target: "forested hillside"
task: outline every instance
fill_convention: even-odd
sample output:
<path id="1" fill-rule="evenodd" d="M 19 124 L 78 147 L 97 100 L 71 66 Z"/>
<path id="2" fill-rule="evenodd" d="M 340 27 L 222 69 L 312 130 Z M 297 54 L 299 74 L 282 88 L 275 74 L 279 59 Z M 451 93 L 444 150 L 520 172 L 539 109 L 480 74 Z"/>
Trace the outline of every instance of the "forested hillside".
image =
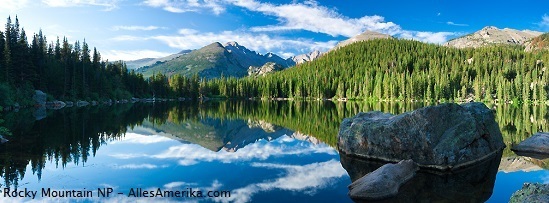
<path id="1" fill-rule="evenodd" d="M 110 63 L 101 60 L 101 55 L 95 48 L 91 49 L 84 39 L 83 43 L 79 41 L 70 44 L 66 38 L 54 40 L 49 43 L 41 31 L 37 34 L 32 35 L 32 40 L 28 40 L 26 31 L 21 27 L 17 18 L 14 23 L 8 17 L 4 32 L 0 31 L 0 106 L 12 105 L 16 103 L 23 105 L 32 105 L 31 99 L 35 89 L 44 91 L 50 95 L 50 99 L 69 100 L 76 100 L 81 99 L 91 101 L 91 100 L 131 98 L 133 96 L 145 96 L 150 94 L 149 84 L 145 80 L 142 75 L 127 71 L 125 64 L 121 62 Z"/>
<path id="2" fill-rule="evenodd" d="M 549 61 L 549 51 L 525 52 L 522 46 L 496 46 L 460 49 L 447 47 L 407 40 L 385 39 L 378 39 L 369 41 L 356 43 L 331 52 L 313 62 L 308 63 L 260 78 L 226 79 L 211 80 L 203 89 L 211 95 L 219 95 L 229 97 L 294 98 L 339 98 L 369 100 L 464 100 L 469 99 L 489 101 L 546 102 L 548 95 L 548 74 L 546 65 Z"/>

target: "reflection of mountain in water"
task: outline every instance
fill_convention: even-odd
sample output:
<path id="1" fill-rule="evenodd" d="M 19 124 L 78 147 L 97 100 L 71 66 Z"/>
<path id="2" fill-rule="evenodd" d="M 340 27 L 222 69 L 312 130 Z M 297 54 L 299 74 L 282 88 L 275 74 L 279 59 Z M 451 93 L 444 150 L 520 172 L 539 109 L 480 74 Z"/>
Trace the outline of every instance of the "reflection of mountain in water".
<path id="1" fill-rule="evenodd" d="M 514 156 L 510 157 L 503 157 L 502 159 L 498 170 L 501 171 L 508 173 L 512 172 L 521 171 L 528 172 L 532 171 L 545 170 L 543 169 L 549 168 L 549 159 L 540 160 L 538 159 L 528 157 L 520 156 Z"/>
<path id="2" fill-rule="evenodd" d="M 155 125 L 150 122 L 144 122 L 142 126 L 152 129 L 158 133 L 162 132 L 168 134 L 167 137 L 173 138 L 188 142 L 194 143 L 213 151 L 218 151 L 222 150 L 233 152 L 247 145 L 262 139 L 270 141 L 285 135 L 298 140 L 302 140 L 317 144 L 321 142 L 313 137 L 262 121 L 258 121 L 235 119 L 204 118 L 197 121 L 188 120 L 176 123 L 169 121 L 159 125 Z"/>

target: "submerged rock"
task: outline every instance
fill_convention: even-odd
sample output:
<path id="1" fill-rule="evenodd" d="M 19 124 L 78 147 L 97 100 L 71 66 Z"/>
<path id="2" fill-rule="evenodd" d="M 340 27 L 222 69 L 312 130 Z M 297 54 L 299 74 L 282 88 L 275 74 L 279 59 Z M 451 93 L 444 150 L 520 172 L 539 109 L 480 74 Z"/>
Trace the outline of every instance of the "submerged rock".
<path id="1" fill-rule="evenodd" d="M 36 121 L 41 120 L 45 118 L 46 118 L 47 114 L 46 111 L 46 107 L 44 106 L 42 106 L 38 108 L 35 108 L 33 115 L 34 116 Z"/>
<path id="2" fill-rule="evenodd" d="M 82 100 L 78 101 L 77 100 L 77 104 L 76 102 L 77 107 L 81 107 L 88 106 L 90 103 L 86 101 L 80 101 Z"/>
<path id="3" fill-rule="evenodd" d="M 539 132 L 528 138 L 512 148 L 513 152 L 525 154 L 526 156 L 530 156 L 527 154 L 536 154 L 545 155 L 545 158 L 549 153 L 549 133 L 545 132 Z"/>
<path id="4" fill-rule="evenodd" d="M 544 203 L 549 202 L 549 184 L 531 183 L 524 183 L 523 187 L 519 190 L 514 193 L 513 194 L 510 199 L 510 203 Z"/>
<path id="5" fill-rule="evenodd" d="M 35 95 L 33 97 L 34 102 L 35 100 L 35 104 L 37 107 L 41 107 L 45 106 L 47 97 L 47 95 L 43 92 L 39 90 L 35 90 Z"/>
<path id="6" fill-rule="evenodd" d="M 383 113 L 378 111 L 358 114 L 354 117 L 343 119 L 338 136 L 338 147 L 344 154 L 366 158 L 394 162 L 411 159 L 422 167 L 433 168 L 441 170 L 454 169 L 471 165 L 491 157 L 505 147 L 499 127 L 495 120 L 493 112 L 482 103 L 467 103 L 461 105 L 450 103 L 426 107 L 398 115 Z"/>
<path id="7" fill-rule="evenodd" d="M 396 196 L 381 200 L 377 200 L 374 202 L 385 202 L 389 203 L 398 202 L 485 202 L 492 196 L 499 164 L 503 153 L 499 152 L 493 157 L 483 161 L 473 166 L 452 171 L 429 170 L 424 168 L 419 170 L 413 178 L 401 185 Z M 381 167 L 387 163 L 374 160 L 369 160 L 352 157 L 340 154 L 340 160 L 343 167 L 349 175 L 351 181 L 355 181 L 367 174 Z M 352 199 L 356 202 L 372 202 L 372 200 L 368 200 Z"/>
<path id="8" fill-rule="evenodd" d="M 65 107 L 66 106 L 65 102 L 59 101 L 53 101 L 51 102 L 47 102 L 46 104 L 46 108 L 48 109 L 52 109 L 57 110 Z"/>
<path id="9" fill-rule="evenodd" d="M 379 200 L 397 195 L 400 187 L 409 180 L 414 177 L 415 173 L 420 169 L 412 160 L 403 160 L 396 164 L 386 164 L 374 171 L 353 182 L 349 187 L 349 196 L 354 199 Z"/>
<path id="10" fill-rule="evenodd" d="M 5 139 L 1 134 L 0 137 L 0 144 L 3 144 L 9 141 L 10 140 Z"/>

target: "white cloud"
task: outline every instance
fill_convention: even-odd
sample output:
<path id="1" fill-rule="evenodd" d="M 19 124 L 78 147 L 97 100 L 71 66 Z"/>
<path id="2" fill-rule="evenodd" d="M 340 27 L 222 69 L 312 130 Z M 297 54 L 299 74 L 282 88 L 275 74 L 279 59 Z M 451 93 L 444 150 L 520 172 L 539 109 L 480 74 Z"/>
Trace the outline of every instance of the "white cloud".
<path id="1" fill-rule="evenodd" d="M 454 36 L 458 34 L 451 32 L 430 32 L 410 31 L 401 31 L 403 32 L 399 34 L 399 37 L 407 39 L 411 39 L 429 43 L 440 44 L 446 42 L 450 36 Z"/>
<path id="2" fill-rule="evenodd" d="M 110 40 L 119 41 L 142 41 L 150 39 L 146 37 L 141 37 L 129 35 L 119 35 L 121 36 L 117 36 L 110 39 Z"/>
<path id="3" fill-rule="evenodd" d="M 28 0 L 0 0 L 0 11 L 6 11 L 11 12 L 16 11 L 23 8 L 27 6 L 28 2 Z"/>
<path id="4" fill-rule="evenodd" d="M 104 11 L 110 11 L 116 9 L 117 7 L 118 0 L 42 0 L 42 2 L 48 6 L 53 7 L 66 7 L 87 6 L 96 6 L 105 7 Z"/>
<path id="5" fill-rule="evenodd" d="M 314 195 L 318 189 L 326 188 L 335 182 L 335 180 L 348 174 L 344 170 L 339 161 L 333 160 L 305 165 L 292 165 L 256 163 L 251 166 L 276 169 L 283 169 L 286 171 L 284 176 L 276 179 L 259 183 L 255 183 L 245 186 L 245 187 L 232 190 L 230 197 L 226 197 L 213 199 L 218 202 L 249 202 L 254 194 L 267 191 L 276 190 L 284 190 L 302 192 L 308 193 Z"/>
<path id="6" fill-rule="evenodd" d="M 293 51 L 308 52 L 314 50 L 319 50 L 324 51 L 333 47 L 338 41 L 316 42 L 310 39 L 291 39 L 279 37 L 272 37 L 264 33 L 260 34 L 248 33 L 233 31 L 224 31 L 216 33 L 210 32 L 204 33 L 200 33 L 193 30 L 181 29 L 179 35 L 163 35 L 151 37 L 164 43 L 171 47 L 181 49 L 197 49 L 214 42 L 219 42 L 223 43 L 231 41 L 236 41 L 240 44 L 252 50 L 264 53 L 274 50 L 281 50 L 277 53 L 282 53 L 286 55 L 294 55 L 293 53 L 288 54 Z"/>
<path id="7" fill-rule="evenodd" d="M 197 12 L 203 9 L 211 9 L 212 12 L 217 15 L 225 11 L 225 9 L 219 2 L 219 0 L 147 0 L 142 3 L 148 6 L 157 8 L 161 8 L 169 12 L 176 13 L 193 12 Z"/>
<path id="8" fill-rule="evenodd" d="M 163 27 L 153 26 L 114 26 L 112 29 L 116 31 L 121 30 L 137 31 L 139 30 L 144 31 L 148 31 L 160 29 L 167 29 Z"/>
<path id="9" fill-rule="evenodd" d="M 353 37 L 365 31 L 375 31 L 391 35 L 404 36 L 403 38 L 409 38 L 431 43 L 442 43 L 447 41 L 448 36 L 452 36 L 456 33 L 446 32 L 424 32 L 404 30 L 398 25 L 392 22 L 386 22 L 384 17 L 375 15 L 371 16 L 364 16 L 360 18 L 349 18 L 337 12 L 336 10 L 321 6 L 315 1 L 309 0 L 302 3 L 296 3 L 277 5 L 267 3 L 263 3 L 253 0 L 224 0 L 232 4 L 253 11 L 261 12 L 266 15 L 277 17 L 280 23 L 277 25 L 269 25 L 250 28 L 252 31 L 263 32 L 289 30 L 303 30 L 337 36 Z M 466 25 L 464 24 L 453 24 L 456 25 Z"/>
<path id="10" fill-rule="evenodd" d="M 269 31 L 294 30 L 305 30 L 313 32 L 328 34 L 332 36 L 342 36 L 351 37 L 359 34 L 367 30 L 381 32 L 393 35 L 397 33 L 400 27 L 392 22 L 385 22 L 383 17 L 375 15 L 373 16 L 366 16 L 359 18 L 349 18 L 338 13 L 334 10 L 320 5 L 315 1 L 307 1 L 303 3 L 297 3 L 277 5 L 266 3 L 262 3 L 252 0 L 226 0 L 234 5 L 243 7 L 249 10 L 263 13 L 263 14 L 277 17 L 280 22 L 280 25 L 270 25 L 250 28 L 251 30 L 260 32 Z"/>
<path id="11" fill-rule="evenodd" d="M 172 182 L 165 184 L 164 187 L 169 189 L 178 188 L 185 185 L 186 186 L 193 186 L 197 185 L 196 183 L 192 183 L 180 182 Z"/>
<path id="12" fill-rule="evenodd" d="M 459 26 L 470 26 L 467 24 L 455 23 L 451 21 L 448 21 L 447 23 L 448 25 Z"/>
<path id="13" fill-rule="evenodd" d="M 549 16 L 546 14 L 544 14 L 543 18 L 542 16 L 542 21 L 538 24 L 543 28 L 549 30 Z"/>
<path id="14" fill-rule="evenodd" d="M 105 51 L 101 53 L 103 59 L 109 59 L 110 61 L 125 60 L 125 61 L 130 60 L 135 60 L 145 58 L 158 58 L 167 56 L 172 54 L 173 53 L 162 52 L 150 50 L 134 50 L 130 51 L 118 50 L 108 50 L 110 51 Z"/>

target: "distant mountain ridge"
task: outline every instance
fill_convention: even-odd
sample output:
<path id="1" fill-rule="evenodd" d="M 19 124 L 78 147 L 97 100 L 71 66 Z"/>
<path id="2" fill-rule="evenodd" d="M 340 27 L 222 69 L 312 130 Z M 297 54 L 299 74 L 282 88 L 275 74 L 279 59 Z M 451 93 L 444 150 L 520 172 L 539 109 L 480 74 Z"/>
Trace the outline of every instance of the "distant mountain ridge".
<path id="1" fill-rule="evenodd" d="M 183 50 L 178 53 L 163 57 L 157 58 L 147 58 L 139 59 L 135 60 L 125 61 L 126 64 L 128 69 L 137 69 L 146 66 L 150 66 L 158 62 L 164 62 L 178 57 L 182 55 L 190 53 L 193 50 Z"/>
<path id="2" fill-rule="evenodd" d="M 273 53 L 268 53 L 264 55 L 258 53 L 250 50 L 236 42 L 229 42 L 224 45 L 216 42 L 199 49 L 163 62 L 157 62 L 149 66 L 146 66 L 138 69 L 138 72 L 143 73 L 145 77 L 151 76 L 155 73 L 161 73 L 170 76 L 175 74 L 179 74 L 189 76 L 197 74 L 201 77 L 210 78 L 214 78 L 223 76 L 228 77 L 243 77 L 248 75 L 248 70 L 250 66 L 256 67 L 260 67 L 269 62 L 275 63 L 285 68 L 293 66 L 296 64 L 291 58 L 284 59 Z"/>
<path id="3" fill-rule="evenodd" d="M 475 48 L 484 46 L 495 45 L 515 45 L 526 46 L 528 42 L 534 38 L 543 34 L 542 32 L 526 30 L 521 31 L 513 29 L 508 28 L 500 29 L 496 27 L 492 26 L 487 26 L 476 32 L 454 39 L 444 43 L 444 46 L 459 48 L 469 48 L 467 47 Z"/>

